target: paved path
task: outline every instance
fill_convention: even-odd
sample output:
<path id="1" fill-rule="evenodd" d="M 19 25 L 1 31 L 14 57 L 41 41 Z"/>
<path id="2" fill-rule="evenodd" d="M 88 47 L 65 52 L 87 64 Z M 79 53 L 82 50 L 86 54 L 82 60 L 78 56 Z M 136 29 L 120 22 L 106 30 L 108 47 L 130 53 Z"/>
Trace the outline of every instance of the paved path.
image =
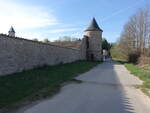
<path id="1" fill-rule="evenodd" d="M 129 73 L 123 65 L 113 62 L 108 62 L 101 64 L 94 68 L 90 71 L 83 74 L 76 78 L 83 81 L 83 83 L 72 83 L 63 87 L 60 93 L 53 97 L 52 99 L 46 100 L 24 111 L 23 113 L 150 113 L 150 99 L 146 96 L 140 91 L 132 87 L 132 85 L 142 84 L 143 83 L 139 79 L 134 76 L 129 74 Z"/>

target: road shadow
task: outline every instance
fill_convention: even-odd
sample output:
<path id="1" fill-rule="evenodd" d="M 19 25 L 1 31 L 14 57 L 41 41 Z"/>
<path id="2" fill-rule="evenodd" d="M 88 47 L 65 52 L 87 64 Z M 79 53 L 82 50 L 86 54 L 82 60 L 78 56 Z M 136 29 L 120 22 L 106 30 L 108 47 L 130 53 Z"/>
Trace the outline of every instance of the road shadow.
<path id="1" fill-rule="evenodd" d="M 128 98 L 124 90 L 124 88 L 119 79 L 117 76 L 116 70 L 115 69 L 115 65 L 122 65 L 122 61 L 121 63 L 119 62 L 120 63 L 112 61 L 107 61 L 109 62 L 105 62 L 109 64 L 107 65 L 106 70 L 108 67 L 111 71 L 112 68 L 112 73 L 109 73 L 112 75 L 111 78 L 112 79 L 117 82 L 116 83 L 115 85 L 115 83 L 110 86 L 115 87 L 119 90 L 119 93 L 116 94 L 117 97 L 116 97 L 118 101 L 117 100 L 118 104 L 118 108 L 116 109 L 120 109 L 120 113 L 135 113 L 134 110 L 134 108 L 131 102 L 130 103 L 130 98 Z M 116 112 L 111 112 L 114 113 Z"/>
<path id="2" fill-rule="evenodd" d="M 131 102 L 129 97 L 127 97 L 125 90 L 124 92 L 124 87 L 120 81 L 117 75 L 115 67 L 117 65 L 123 65 L 117 62 L 111 61 L 107 61 L 105 62 L 89 72 L 88 72 L 84 74 L 79 77 L 78 78 L 78 79 L 83 81 L 83 83 L 92 84 L 93 84 L 93 89 L 92 86 L 90 90 L 92 92 L 96 92 L 99 94 L 97 95 L 93 93 L 93 96 L 97 96 L 99 103 L 98 101 L 100 111 L 98 112 L 101 113 L 136 113 L 133 111 L 135 111 L 133 106 Z M 100 91 L 97 92 L 95 88 L 94 87 L 98 87 Z M 93 73 L 93 76 L 90 75 Z M 95 113 L 97 112 L 92 112 L 92 111 L 90 112 Z M 88 94 L 88 91 L 87 92 Z M 100 98 L 102 99 L 99 99 Z"/>

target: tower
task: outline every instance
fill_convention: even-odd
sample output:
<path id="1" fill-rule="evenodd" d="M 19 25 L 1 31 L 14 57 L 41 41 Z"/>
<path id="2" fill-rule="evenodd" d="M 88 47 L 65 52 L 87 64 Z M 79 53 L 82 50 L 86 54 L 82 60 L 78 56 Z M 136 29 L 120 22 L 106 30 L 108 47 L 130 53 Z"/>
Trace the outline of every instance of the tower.
<path id="1" fill-rule="evenodd" d="M 13 27 L 11 26 L 10 30 L 8 31 L 8 35 L 14 37 L 15 37 L 15 31 Z"/>
<path id="2" fill-rule="evenodd" d="M 102 59 L 102 35 L 103 30 L 101 29 L 100 28 L 97 23 L 95 19 L 96 18 L 93 18 L 89 26 L 84 32 L 84 37 L 82 43 L 83 44 L 81 50 L 82 48 L 82 52 L 86 53 L 84 54 L 86 59 L 89 60 L 101 61 Z"/>

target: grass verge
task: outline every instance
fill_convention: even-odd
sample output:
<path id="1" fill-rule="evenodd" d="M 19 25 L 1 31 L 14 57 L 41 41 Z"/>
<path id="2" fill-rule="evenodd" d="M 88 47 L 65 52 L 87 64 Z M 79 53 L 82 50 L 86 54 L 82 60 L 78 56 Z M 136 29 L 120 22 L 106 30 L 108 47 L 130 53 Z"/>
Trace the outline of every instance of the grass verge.
<path id="1" fill-rule="evenodd" d="M 120 63 L 123 64 L 127 63 L 127 61 L 123 59 L 113 58 L 112 60 Z"/>
<path id="2" fill-rule="evenodd" d="M 143 92 L 149 96 L 150 96 L 150 91 L 149 93 L 150 89 L 150 70 L 146 68 L 142 67 L 139 67 L 135 65 L 131 64 L 125 64 L 125 66 L 131 73 L 131 74 L 135 75 L 140 78 L 140 79 L 144 81 L 143 85 L 139 86 L 135 86 L 136 88 L 140 88 Z"/>
<path id="3" fill-rule="evenodd" d="M 47 66 L 18 73 L 16 73 L 11 75 L 5 76 L 0 77 L 0 109 L 3 108 L 11 108 L 11 106 L 14 106 L 18 104 L 18 103 L 22 103 L 28 101 L 33 101 L 45 98 L 51 96 L 55 93 L 58 92 L 61 86 L 64 82 L 71 81 L 75 81 L 73 78 L 79 74 L 87 71 L 98 64 L 100 63 L 98 62 L 83 61 L 80 61 L 76 62 L 70 63 L 54 66 Z"/>

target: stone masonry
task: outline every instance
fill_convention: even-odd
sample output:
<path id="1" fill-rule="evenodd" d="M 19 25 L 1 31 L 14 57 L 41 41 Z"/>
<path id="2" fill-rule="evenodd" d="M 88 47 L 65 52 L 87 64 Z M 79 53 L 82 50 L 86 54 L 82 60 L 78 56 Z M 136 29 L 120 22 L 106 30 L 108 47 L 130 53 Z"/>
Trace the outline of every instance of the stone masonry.
<path id="1" fill-rule="evenodd" d="M 21 72 L 21 71 L 30 69 L 46 65 L 54 65 L 62 63 L 66 63 L 76 61 L 80 59 L 80 54 L 79 50 L 64 48 L 44 43 L 37 42 L 20 38 L 10 37 L 6 35 L 0 35 L 0 75 L 4 75 L 13 73 L 17 72 Z"/>

